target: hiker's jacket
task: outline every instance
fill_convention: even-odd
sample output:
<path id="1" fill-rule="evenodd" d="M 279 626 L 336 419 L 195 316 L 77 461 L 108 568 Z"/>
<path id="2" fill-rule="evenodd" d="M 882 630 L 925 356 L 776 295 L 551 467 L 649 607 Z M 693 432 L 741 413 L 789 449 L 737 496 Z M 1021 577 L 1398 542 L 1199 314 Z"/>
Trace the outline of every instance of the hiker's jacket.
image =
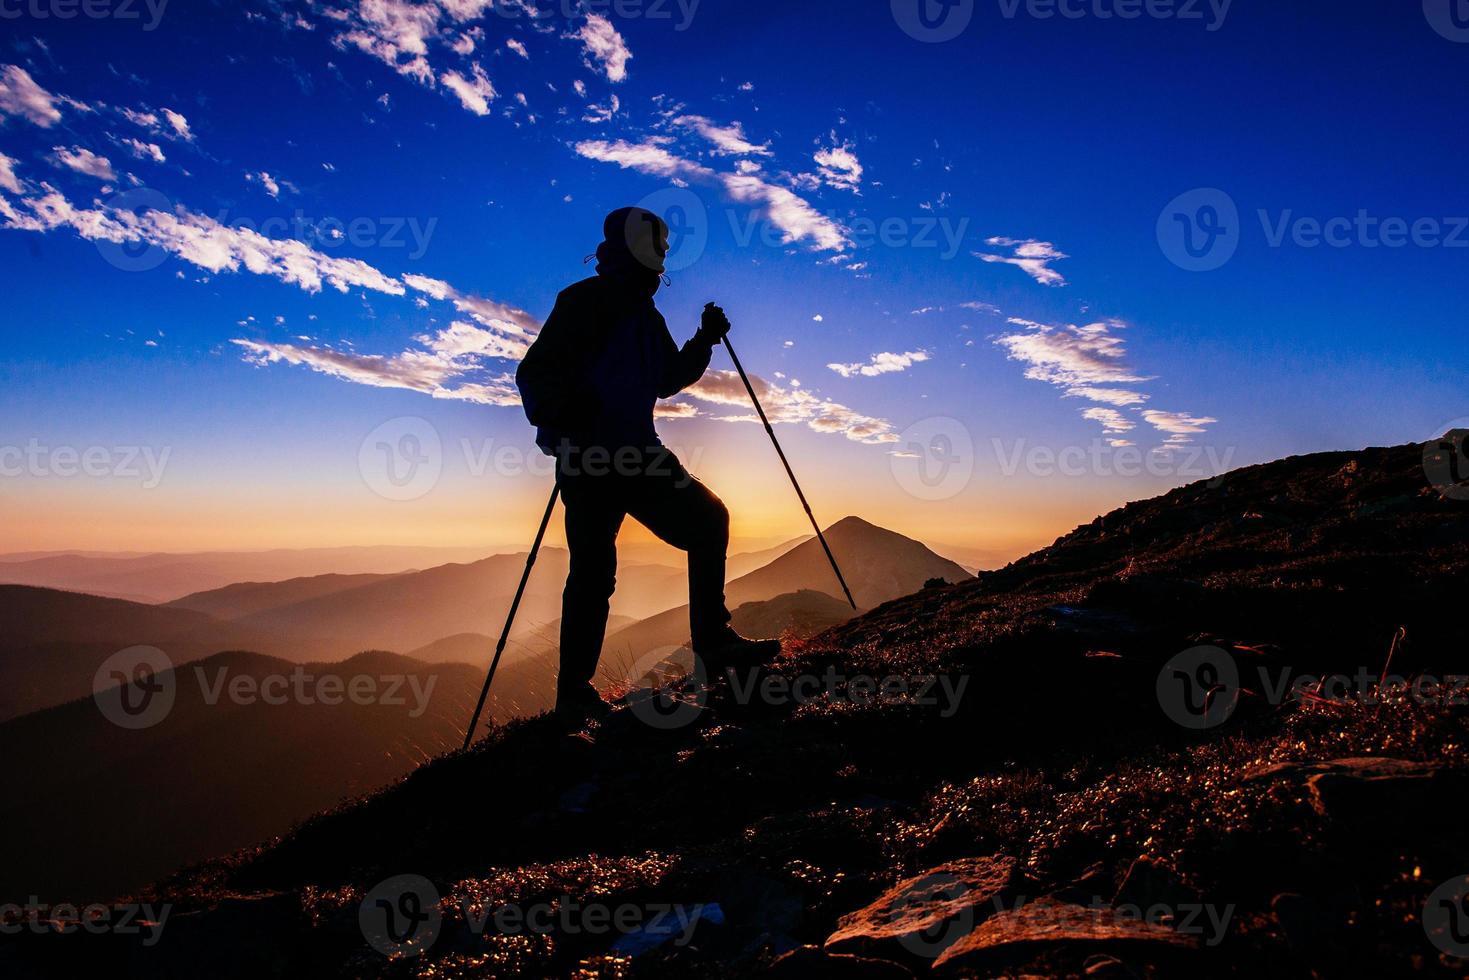
<path id="1" fill-rule="evenodd" d="M 658 399 L 672 397 L 701 378 L 712 357 L 712 342 L 698 335 L 679 349 L 651 295 L 619 276 L 602 274 L 579 282 L 560 292 L 553 311 L 519 367 L 516 378 L 528 419 L 537 427 L 537 444 L 550 455 L 569 448 L 603 447 L 614 452 L 624 447 L 647 448 L 661 445 L 654 424 L 654 409 Z"/>

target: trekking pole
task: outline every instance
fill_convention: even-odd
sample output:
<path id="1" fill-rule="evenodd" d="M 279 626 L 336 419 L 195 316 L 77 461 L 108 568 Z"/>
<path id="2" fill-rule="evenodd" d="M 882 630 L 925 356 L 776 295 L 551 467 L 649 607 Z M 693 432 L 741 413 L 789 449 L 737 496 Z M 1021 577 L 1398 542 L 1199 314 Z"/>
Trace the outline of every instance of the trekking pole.
<path id="1" fill-rule="evenodd" d="M 791 466 L 779 443 L 772 426 L 765 414 L 753 387 L 726 335 L 723 339 L 724 344 L 764 426 L 781 460 L 805 511 L 844 592 L 847 600 L 853 609 L 857 610 L 856 603 L 833 554 L 799 484 Z"/>
<path id="2" fill-rule="evenodd" d="M 509 610 L 505 624 L 496 647 L 495 653 L 465 737 L 463 748 L 467 750 L 471 743 L 488 696 L 497 668 L 507 644 L 511 629 L 559 496 L 559 483 L 553 490 L 540 526 L 529 554 L 520 583 Z"/>

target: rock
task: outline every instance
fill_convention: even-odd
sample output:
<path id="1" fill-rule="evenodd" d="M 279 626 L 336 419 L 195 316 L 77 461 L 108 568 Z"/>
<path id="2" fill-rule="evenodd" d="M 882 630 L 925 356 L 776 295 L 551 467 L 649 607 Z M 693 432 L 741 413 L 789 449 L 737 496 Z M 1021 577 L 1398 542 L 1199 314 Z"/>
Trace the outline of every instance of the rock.
<path id="1" fill-rule="evenodd" d="M 1134 861 L 1112 901 L 1114 907 L 1143 910 L 1143 912 L 1161 906 L 1169 909 L 1176 919 L 1184 909 L 1198 906 L 1202 902 L 1199 894 L 1187 886 L 1170 867 L 1147 856 L 1141 856 Z"/>
<path id="2" fill-rule="evenodd" d="M 1379 815 L 1424 813 L 1432 809 L 1435 798 L 1441 788 L 1435 779 L 1443 767 L 1434 763 L 1424 763 L 1377 757 L 1336 760 L 1331 769 L 1313 776 L 1307 782 L 1313 806 L 1321 815 L 1341 820 L 1370 820 Z"/>
<path id="3" fill-rule="evenodd" d="M 803 946 L 779 957 L 765 975 L 776 980 L 875 980 L 912 980 L 914 973 L 904 966 L 886 960 L 872 959 L 849 954 L 833 954 L 815 946 Z"/>
<path id="4" fill-rule="evenodd" d="M 1103 954 L 1099 954 L 1090 957 L 1085 961 L 1083 968 L 1085 976 L 1097 980 L 1136 980 L 1136 974 L 1121 961 L 1114 957 Z"/>
<path id="5" fill-rule="evenodd" d="M 858 953 L 901 962 L 924 963 L 931 961 L 953 943 L 1001 908 L 1022 881 L 1015 859 L 998 855 L 989 857 L 963 859 L 934 867 L 921 875 L 897 883 L 867 907 L 840 918 L 837 929 L 824 943 L 826 951 Z"/>
<path id="6" fill-rule="evenodd" d="M 1074 905 L 1048 896 L 995 915 L 949 946 L 934 964 L 936 969 L 970 966 L 1000 951 L 1014 951 L 1018 946 L 1099 945 L 1130 947 L 1145 946 L 1172 949 L 1195 949 L 1198 944 L 1194 938 L 1136 918 L 1120 915 L 1111 910 Z"/>

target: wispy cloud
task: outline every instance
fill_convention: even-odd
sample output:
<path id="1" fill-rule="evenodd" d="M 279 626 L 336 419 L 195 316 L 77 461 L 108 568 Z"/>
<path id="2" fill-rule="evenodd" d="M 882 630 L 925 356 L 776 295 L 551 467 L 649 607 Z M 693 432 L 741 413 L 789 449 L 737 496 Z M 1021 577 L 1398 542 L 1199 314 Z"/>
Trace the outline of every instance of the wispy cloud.
<path id="1" fill-rule="evenodd" d="M 713 145 L 715 154 L 722 155 L 747 156 L 751 155 L 768 156 L 772 154 L 769 143 L 755 145 L 748 139 L 741 123 L 737 121 L 727 125 L 719 125 L 706 117 L 697 115 L 683 115 L 672 120 L 675 125 L 692 130 Z"/>
<path id="2" fill-rule="evenodd" d="M 929 360 L 928 352 L 921 350 L 902 353 L 886 352 L 875 354 L 865 363 L 830 363 L 825 366 L 845 378 L 850 378 L 855 376 L 872 377 L 890 373 L 898 373 L 906 370 L 914 364 Z"/>
<path id="3" fill-rule="evenodd" d="M 584 24 L 574 35 L 583 45 L 589 67 L 599 68 L 612 83 L 623 82 L 627 76 L 627 63 L 633 56 L 625 41 L 607 17 L 596 13 L 588 13 Z"/>
<path id="4" fill-rule="evenodd" d="M 308 346 L 236 338 L 230 342 L 242 348 L 245 361 L 261 366 L 282 363 L 307 367 L 314 371 L 352 383 L 375 387 L 405 389 L 439 398 L 502 406 L 519 405 L 519 398 L 512 377 L 507 373 L 474 379 L 485 372 L 484 358 L 505 357 L 500 347 L 502 338 L 466 323 L 456 322 L 436 335 L 414 338 L 422 346 L 389 356 L 342 351 L 326 346 Z"/>
<path id="5" fill-rule="evenodd" d="M 86 148 L 78 146 L 69 148 L 58 146 L 53 148 L 53 161 L 58 165 L 103 181 L 114 181 L 118 178 L 110 161 Z"/>
<path id="6" fill-rule="evenodd" d="M 84 239 L 119 244 L 139 244 L 154 247 L 214 273 L 245 271 L 271 277 L 313 293 L 321 290 L 324 284 L 343 292 L 359 287 L 391 295 L 405 295 L 404 284 L 359 260 L 328 256 L 295 239 L 271 239 L 252 230 L 227 226 L 213 218 L 179 208 L 171 212 L 149 209 L 138 213 L 97 202 L 94 208 L 78 208 L 52 186 L 42 183 L 42 193 L 21 199 L 14 205 L 0 198 L 0 215 L 6 228 L 43 232 L 68 228 Z"/>
<path id="7" fill-rule="evenodd" d="M 1169 435 L 1166 445 L 1179 445 L 1218 420 L 1181 413 L 1137 409 L 1151 398 L 1148 394 L 1123 385 L 1146 383 L 1154 378 L 1140 374 L 1127 363 L 1125 343 L 1119 333 L 1126 325 L 1113 319 L 1082 326 L 1044 324 L 1013 317 L 1008 322 L 1025 329 L 997 337 L 994 342 L 1008 353 L 1010 359 L 1026 364 L 1025 377 L 1060 387 L 1066 397 L 1083 399 L 1101 405 L 1081 410 L 1082 418 L 1101 424 L 1107 435 L 1119 435 L 1133 431 L 1138 424 L 1121 410 L 1131 409 L 1156 429 Z M 1128 440 L 1111 439 L 1112 446 L 1132 445 Z"/>
<path id="8" fill-rule="evenodd" d="M 1099 385 L 1142 382 L 1150 379 L 1135 372 L 1125 363 L 1126 350 L 1124 340 L 1115 333 L 1126 326 L 1118 321 L 1104 321 L 1082 326 L 1067 325 L 1053 326 L 1012 317 L 1009 322 L 1026 330 L 1000 336 L 995 342 L 1008 352 L 1009 358 L 1026 364 L 1025 377 L 1067 388 L 1069 394 L 1078 395 L 1087 388 Z"/>
<path id="9" fill-rule="evenodd" d="M 1208 426 L 1219 422 L 1215 418 L 1194 416 L 1188 413 L 1153 410 L 1145 410 L 1142 414 L 1144 419 L 1157 430 L 1167 435 L 1164 446 L 1174 446 L 1192 443 L 1194 435 L 1205 433 Z"/>
<path id="10" fill-rule="evenodd" d="M 26 70 L 14 65 L 5 65 L 0 70 L 0 116 L 18 116 L 42 128 L 49 128 L 61 121 L 62 114 L 56 103 L 64 101 L 41 87 Z"/>
<path id="11" fill-rule="evenodd" d="M 119 144 L 127 148 L 138 160 L 151 160 L 157 163 L 166 163 L 166 157 L 161 147 L 154 143 L 149 143 L 130 137 L 124 137 L 117 140 Z"/>
<path id="12" fill-rule="evenodd" d="M 480 64 L 476 62 L 471 65 L 471 77 L 467 78 L 457 71 L 448 71 L 440 76 L 441 83 L 458 97 L 463 107 L 478 116 L 486 116 L 490 113 L 489 103 L 497 97 L 496 90 Z"/>
<path id="13" fill-rule="evenodd" d="M 678 156 L 665 148 L 665 143 L 654 139 L 636 144 L 620 140 L 613 142 L 598 140 L 578 142 L 574 148 L 581 156 L 676 182 L 701 182 L 719 187 L 732 199 L 753 208 L 783 233 L 783 243 L 808 242 L 818 251 L 841 251 L 849 245 L 847 233 L 836 221 L 816 210 L 811 204 L 785 188 L 774 185 L 753 174 L 721 173 L 696 162 Z"/>
<path id="14" fill-rule="evenodd" d="M 855 152 L 854 145 L 849 142 L 839 142 L 834 132 L 831 137 L 835 145 L 818 151 L 813 158 L 818 167 L 822 179 L 831 186 L 856 192 L 860 190 L 864 169 Z"/>
<path id="15" fill-rule="evenodd" d="M 987 240 L 987 244 L 998 247 L 1012 248 L 1012 256 L 1003 256 L 986 253 L 975 252 L 975 256 L 986 262 L 1010 264 L 1019 267 L 1039 283 L 1048 286 L 1064 286 L 1067 282 L 1060 273 L 1050 267 L 1050 263 L 1069 257 L 1057 249 L 1052 243 L 1034 240 L 1022 240 L 1000 237 L 994 237 Z"/>
<path id="16" fill-rule="evenodd" d="M 24 193 L 24 189 L 15 171 L 18 161 L 0 152 L 0 188 L 18 195 Z"/>
<path id="17" fill-rule="evenodd" d="M 888 421 L 868 416 L 795 386 L 780 386 L 758 376 L 751 376 L 750 380 L 772 424 L 803 424 L 817 432 L 841 434 L 852 441 L 876 445 L 897 442 L 899 437 Z M 732 371 L 711 371 L 684 393 L 688 396 L 711 405 L 749 407 L 749 397 L 737 373 Z M 714 416 L 721 421 L 758 423 L 758 418 L 752 411 L 746 414 Z"/>

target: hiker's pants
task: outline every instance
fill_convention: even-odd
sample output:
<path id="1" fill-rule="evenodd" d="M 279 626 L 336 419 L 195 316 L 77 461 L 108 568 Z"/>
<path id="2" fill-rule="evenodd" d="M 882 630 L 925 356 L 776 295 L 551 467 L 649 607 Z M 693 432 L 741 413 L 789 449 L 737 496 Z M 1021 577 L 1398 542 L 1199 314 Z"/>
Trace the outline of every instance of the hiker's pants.
<path id="1" fill-rule="evenodd" d="M 659 446 L 645 450 L 624 450 L 610 454 L 590 449 L 563 453 L 558 460 L 558 479 L 564 502 L 570 569 L 563 597 L 558 692 L 561 696 L 583 694 L 595 673 L 604 640 L 617 569 L 616 539 L 624 519 L 630 515 L 669 545 L 687 552 L 691 636 L 697 649 L 703 639 L 715 636 L 730 620 L 724 593 L 730 515 L 720 499 L 686 471 L 671 451 Z"/>

